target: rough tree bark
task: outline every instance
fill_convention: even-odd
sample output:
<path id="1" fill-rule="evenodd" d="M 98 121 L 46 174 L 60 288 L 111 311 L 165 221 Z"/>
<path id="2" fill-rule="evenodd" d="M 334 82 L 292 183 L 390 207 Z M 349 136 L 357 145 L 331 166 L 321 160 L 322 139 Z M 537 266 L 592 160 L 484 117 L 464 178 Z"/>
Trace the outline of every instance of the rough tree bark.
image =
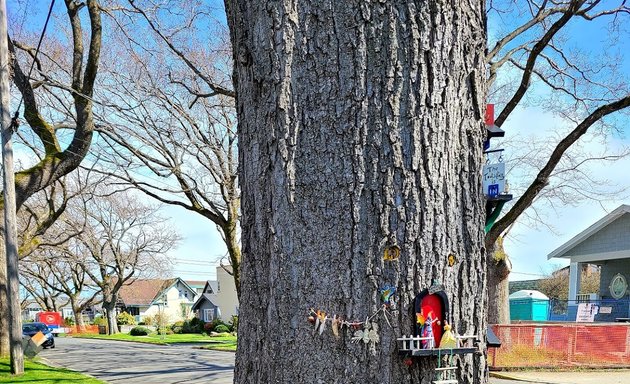
<path id="1" fill-rule="evenodd" d="M 503 238 L 499 237 L 497 241 L 491 245 L 486 244 L 486 252 L 494 257 L 487 257 L 488 267 L 488 324 L 510 324 L 509 298 L 509 283 L 508 279 L 511 268 L 511 263 L 504 249 L 503 242 Z"/>
<path id="2" fill-rule="evenodd" d="M 477 334 L 485 341 L 486 318 L 486 260 L 483 241 L 483 204 L 480 175 L 484 129 L 482 118 L 485 102 L 484 51 L 486 44 L 484 5 L 482 1 L 447 3 L 427 1 L 348 2 L 226 0 L 226 6 L 235 62 L 234 75 L 237 103 L 242 200 L 242 230 L 241 301 L 235 383 L 326 382 L 430 383 L 435 377 L 436 358 L 419 359 L 409 368 L 398 354 L 397 337 L 411 333 L 416 319 L 411 307 L 414 296 L 435 281 L 443 283 L 451 303 L 452 318 L 457 332 Z M 352 342 L 346 328 L 337 340 L 329 330 L 316 336 L 307 320 L 309 307 L 361 321 L 381 307 L 378 289 L 388 283 L 397 287 L 390 328 L 382 317 L 376 317 L 381 340 L 374 348 Z M 462 383 L 485 383 L 485 354 L 456 358 Z M 383 251 L 393 244 L 401 248 L 399 261 L 383 261 Z M 449 268 L 447 256 L 453 252 L 459 262 Z"/>

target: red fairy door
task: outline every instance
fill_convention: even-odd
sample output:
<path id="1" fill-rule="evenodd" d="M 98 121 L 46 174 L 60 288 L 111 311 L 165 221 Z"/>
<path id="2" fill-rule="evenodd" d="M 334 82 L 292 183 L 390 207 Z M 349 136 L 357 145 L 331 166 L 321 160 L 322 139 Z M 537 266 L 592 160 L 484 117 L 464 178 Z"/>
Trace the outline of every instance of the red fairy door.
<path id="1" fill-rule="evenodd" d="M 421 334 L 423 330 L 426 334 L 426 323 L 431 320 L 431 329 L 434 337 L 436 349 L 439 345 L 443 332 L 443 327 L 446 321 L 450 322 L 449 313 L 448 298 L 443 290 L 430 289 L 425 289 L 415 297 L 415 311 L 419 321 L 416 325 L 416 335 L 425 336 Z"/>
<path id="2" fill-rule="evenodd" d="M 434 294 L 425 296 L 422 300 L 421 307 L 424 318 L 428 320 L 430 316 L 432 323 L 432 328 L 434 336 L 435 342 L 435 347 L 438 347 L 441 339 L 444 322 L 443 313 L 442 299 L 438 296 Z"/>

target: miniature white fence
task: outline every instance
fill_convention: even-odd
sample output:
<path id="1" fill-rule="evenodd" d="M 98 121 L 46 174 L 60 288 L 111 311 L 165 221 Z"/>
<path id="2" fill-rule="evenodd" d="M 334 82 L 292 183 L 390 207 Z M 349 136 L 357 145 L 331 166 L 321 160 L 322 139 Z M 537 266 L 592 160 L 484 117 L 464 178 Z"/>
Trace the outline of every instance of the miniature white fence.
<path id="1" fill-rule="evenodd" d="M 411 351 L 423 349 L 433 349 L 435 348 L 435 341 L 433 337 L 407 336 L 403 335 L 403 337 L 396 339 L 402 343 L 400 350 L 403 351 Z M 477 339 L 477 335 L 461 335 L 463 336 L 456 335 L 457 344 L 457 348 L 461 347 L 463 343 L 467 340 L 471 340 Z M 428 346 L 425 348 L 422 345 L 422 341 L 428 341 Z"/>
<path id="2" fill-rule="evenodd" d="M 406 351 L 410 351 L 424 349 L 431 349 L 435 348 L 434 343 L 434 338 L 432 337 L 408 336 L 403 335 L 403 337 L 396 339 L 402 342 L 401 350 Z M 422 341 L 428 341 L 428 347 L 423 349 L 422 345 Z"/>

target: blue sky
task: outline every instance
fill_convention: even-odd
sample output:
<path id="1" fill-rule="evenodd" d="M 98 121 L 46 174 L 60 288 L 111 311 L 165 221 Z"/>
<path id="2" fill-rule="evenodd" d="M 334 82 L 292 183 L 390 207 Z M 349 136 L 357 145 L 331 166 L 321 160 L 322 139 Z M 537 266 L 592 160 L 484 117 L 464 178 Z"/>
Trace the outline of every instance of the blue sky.
<path id="1" fill-rule="evenodd" d="M 540 226 L 530 228 L 521 221 L 516 224 L 505 241 L 505 248 L 513 263 L 513 271 L 509 280 L 535 279 L 550 271 L 554 265 L 566 266 L 567 262 L 562 259 L 554 259 L 547 261 L 548 254 L 621 204 L 630 203 L 627 191 L 601 201 L 584 201 L 568 205 L 558 204 L 544 208 L 546 221 L 553 226 L 553 230 Z M 630 79 L 630 62 L 626 53 L 630 47 L 628 41 L 627 18 L 620 17 L 619 36 L 610 33 L 611 16 L 593 22 L 586 22 L 578 18 L 568 24 L 560 37 L 564 40 L 568 51 L 582 54 L 585 58 L 599 60 L 605 63 L 617 64 L 618 76 L 615 80 L 626 80 L 625 91 L 627 93 L 627 79 Z M 506 132 L 507 142 L 511 137 L 530 138 L 534 140 L 557 140 L 554 130 L 566 131 L 574 127 L 544 110 L 536 101 L 530 99 L 530 107 L 519 107 L 502 127 Z M 606 152 L 623 151 L 630 143 L 627 136 L 628 128 L 627 111 L 625 115 L 617 113 L 613 116 L 617 123 L 618 131 L 609 133 L 604 144 L 597 138 L 589 134 L 580 141 L 581 151 Z M 613 163 L 607 162 L 592 162 L 586 169 L 598 179 L 608 181 L 609 187 L 597 186 L 612 191 L 630 187 L 627 176 L 630 165 L 630 159 L 625 158 Z M 504 16 L 491 15 L 489 22 L 489 34 L 491 40 L 523 20 L 506 20 Z M 542 99 L 549 94 L 549 90 L 534 83 L 533 89 L 528 93 Z M 621 1 L 605 1 L 599 6 L 613 7 Z M 506 159 L 514 154 L 506 153 Z M 501 108 L 497 108 L 497 115 Z"/>
<path id="2" fill-rule="evenodd" d="M 547 209 L 547 220 L 555 227 L 553 232 L 543 227 L 531 228 L 518 223 L 504 243 L 513 263 L 512 280 L 533 279 L 549 271 L 553 264 L 567 264 L 561 260 L 547 261 L 546 255 L 613 209 L 630 200 L 624 194 L 600 203 L 589 201 L 570 206 L 556 205 L 554 209 Z M 226 249 L 215 226 L 207 219 L 178 207 L 165 207 L 164 214 L 171 217 L 173 225 L 184 237 L 180 247 L 171 253 L 175 261 L 174 274 L 187 279 L 201 280 L 214 278 L 216 261 L 226 254 Z M 601 43 L 609 38 L 605 23 L 575 23 L 569 25 L 567 30 L 572 48 L 581 50 L 589 56 L 602 57 L 608 54 L 615 55 L 623 53 L 623 45 L 628 48 L 628 40 L 621 39 L 616 48 L 610 48 Z M 519 108 L 503 126 L 507 136 L 518 134 L 540 138 L 549 133 L 553 127 L 562 127 L 563 123 L 539 107 Z M 36 0 L 24 0 L 20 2 L 9 0 L 8 7 L 11 25 L 40 31 L 49 3 Z M 628 187 L 627 171 L 630 167 L 630 159 L 623 159 L 613 163 L 592 164 L 589 168 L 591 172 L 623 187 Z M 621 126 L 621 131 L 609 137 L 609 146 L 617 148 L 630 144 L 626 136 L 627 124 Z M 57 2 L 49 31 L 54 31 L 57 25 L 56 18 L 66 21 L 62 2 Z M 630 78 L 630 65 L 626 57 L 620 61 L 621 75 Z M 490 35 L 496 34 L 501 26 L 490 20 Z M 224 22 L 224 15 L 218 9 L 214 17 Z M 586 148 L 600 146 L 594 141 L 585 145 Z M 221 2 L 211 1 L 219 9 Z M 536 92 L 545 92 L 544 88 L 538 88 Z"/>

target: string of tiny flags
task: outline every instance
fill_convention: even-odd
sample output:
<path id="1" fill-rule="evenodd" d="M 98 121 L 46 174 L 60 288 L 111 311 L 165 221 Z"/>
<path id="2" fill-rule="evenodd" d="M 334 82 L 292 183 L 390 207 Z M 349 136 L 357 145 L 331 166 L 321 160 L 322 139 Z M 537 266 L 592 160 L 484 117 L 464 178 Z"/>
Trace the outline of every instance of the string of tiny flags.
<path id="1" fill-rule="evenodd" d="M 378 324 L 372 321 L 377 315 L 382 314 L 388 325 L 393 328 L 389 320 L 389 316 L 392 316 L 389 310 L 391 299 L 396 290 L 395 287 L 387 286 L 381 289 L 381 297 L 383 301 L 383 305 L 374 313 L 367 317 L 365 321 L 360 321 L 356 320 L 350 321 L 345 320 L 342 316 L 334 315 L 330 318 L 327 312 L 320 310 L 316 310 L 312 308 L 309 311 L 308 320 L 315 325 L 314 334 L 322 335 L 326 327 L 327 322 L 331 323 L 331 329 L 335 337 L 339 338 L 340 331 L 345 327 L 354 330 L 351 340 L 357 343 L 362 341 L 366 344 L 379 342 L 380 338 L 378 334 Z"/>

